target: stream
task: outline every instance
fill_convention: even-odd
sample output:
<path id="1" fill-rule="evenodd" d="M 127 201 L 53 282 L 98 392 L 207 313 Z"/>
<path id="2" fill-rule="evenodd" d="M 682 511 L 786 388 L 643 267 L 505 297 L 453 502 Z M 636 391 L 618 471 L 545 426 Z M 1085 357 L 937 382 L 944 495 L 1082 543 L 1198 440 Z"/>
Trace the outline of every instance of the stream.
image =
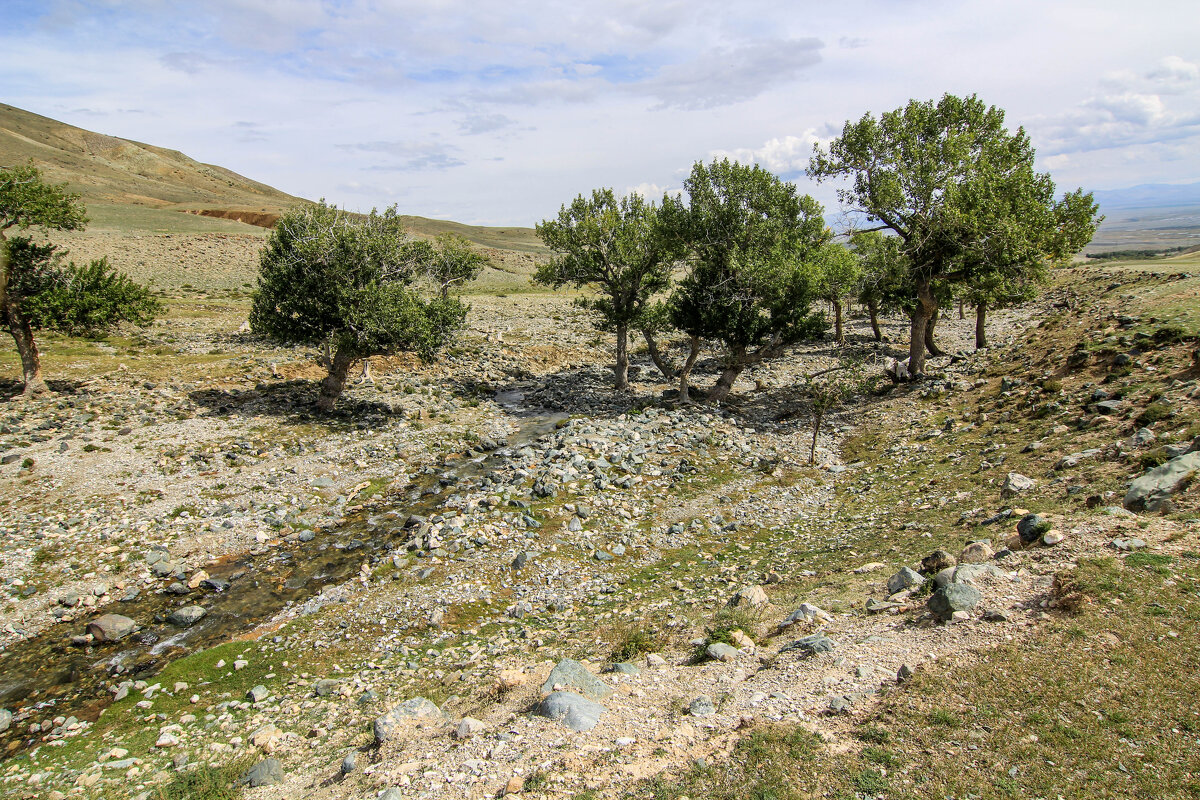
<path id="1" fill-rule="evenodd" d="M 59 716 L 94 722 L 114 696 L 102 683 L 129 680 L 149 680 L 175 659 L 231 640 L 252 631 L 290 605 L 302 603 L 325 589 L 356 578 L 364 558 L 386 556 L 412 534 L 402 526 L 409 514 L 431 515 L 460 481 L 486 475 L 511 452 L 553 431 L 567 415 L 540 408 L 525 408 L 522 389 L 499 391 L 494 398 L 518 429 L 494 452 L 463 459 L 415 484 L 389 505 L 356 512 L 337 528 L 320 531 L 310 542 L 287 542 L 263 552 L 232 554 L 204 567 L 210 578 L 229 582 L 225 591 L 193 590 L 184 598 L 147 588 L 134 600 L 109 604 L 88 618 L 51 626 L 44 631 L 0 651 L 0 706 L 13 712 L 32 711 L 36 721 Z M 72 637 L 84 632 L 90 619 L 113 612 L 132 618 L 140 627 L 131 637 L 119 642 L 73 646 Z M 40 735 L 30 735 L 28 721 L 14 722 L 0 737 L 0 760 L 40 742 Z M 191 627 L 180 629 L 165 621 L 173 609 L 192 604 L 204 606 L 208 614 Z"/>

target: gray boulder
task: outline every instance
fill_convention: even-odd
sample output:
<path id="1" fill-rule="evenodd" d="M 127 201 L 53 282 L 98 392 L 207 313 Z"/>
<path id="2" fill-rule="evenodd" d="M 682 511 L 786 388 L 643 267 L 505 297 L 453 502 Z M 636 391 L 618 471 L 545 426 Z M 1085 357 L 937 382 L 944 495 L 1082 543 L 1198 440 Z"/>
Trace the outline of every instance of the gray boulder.
<path id="1" fill-rule="evenodd" d="M 272 758 L 268 758 L 254 765 L 242 777 L 241 782 L 252 787 L 257 787 L 275 785 L 281 783 L 284 778 L 282 766 L 279 760 Z"/>
<path id="2" fill-rule="evenodd" d="M 925 578 L 917 572 L 906 566 L 902 568 L 887 580 L 887 590 L 890 595 L 912 588 L 918 587 L 924 582 Z"/>
<path id="3" fill-rule="evenodd" d="M 405 724 L 421 720 L 440 720 L 444 718 L 442 711 L 433 703 L 424 697 L 417 697 L 405 701 L 375 720 L 373 724 L 374 739 L 377 745 L 389 740 L 398 728 Z"/>
<path id="4" fill-rule="evenodd" d="M 955 612 L 968 611 L 976 606 L 982 599 L 982 595 L 979 590 L 969 584 L 959 583 L 953 583 L 935 591 L 928 601 L 928 609 L 941 620 L 950 620 Z"/>
<path id="5" fill-rule="evenodd" d="M 836 645 L 835 641 L 821 634 L 815 634 L 803 637 L 781 649 L 781 652 L 798 651 L 802 657 L 807 658 L 822 653 L 832 651 Z"/>
<path id="6" fill-rule="evenodd" d="M 707 717 L 716 714 L 716 708 L 712 698 L 706 695 L 702 695 L 692 700 L 688 707 L 688 712 L 691 716 L 700 717 Z"/>
<path id="7" fill-rule="evenodd" d="M 4 709 L 0 709 L 0 733 L 7 731 L 11 725 L 13 717 L 11 711 Z"/>
<path id="8" fill-rule="evenodd" d="M 130 618 L 116 614 L 105 614 L 91 621 L 87 627 L 87 632 L 92 635 L 94 640 L 101 642 L 111 642 L 123 639 L 132 633 L 137 627 L 135 622 Z"/>
<path id="9" fill-rule="evenodd" d="M 1031 544 L 1039 540 L 1042 535 L 1051 529 L 1050 522 L 1038 514 L 1027 514 L 1020 519 L 1017 524 L 1017 532 L 1022 543 Z"/>
<path id="10" fill-rule="evenodd" d="M 562 659 L 552 670 L 548 678 L 541 688 L 543 695 L 556 691 L 556 686 L 567 687 L 577 690 L 580 694 L 591 700 L 597 701 L 602 700 L 612 695 L 614 690 L 594 675 L 585 667 L 578 662 L 570 659 Z"/>
<path id="11" fill-rule="evenodd" d="M 180 627 L 188 627 L 196 623 L 206 615 L 206 611 L 203 607 L 192 605 L 194 606 L 187 606 L 174 610 L 168 617 L 168 622 Z"/>
<path id="12" fill-rule="evenodd" d="M 576 732 L 585 732 L 592 729 L 607 710 L 605 707 L 573 692 L 558 691 L 550 694 L 542 700 L 535 711 L 537 715 L 560 722 Z"/>
<path id="13" fill-rule="evenodd" d="M 738 649 L 726 643 L 717 642 L 707 645 L 705 652 L 706 657 L 712 660 L 725 662 L 734 660 L 742 654 Z"/>
<path id="14" fill-rule="evenodd" d="M 1172 459 L 1164 464 L 1149 470 L 1132 482 L 1123 502 L 1124 507 L 1131 511 L 1148 511 L 1153 512 L 1164 508 L 1168 498 L 1192 480 L 1200 469 L 1200 452 L 1191 452 Z"/>
<path id="15" fill-rule="evenodd" d="M 1032 479 L 1019 473 L 1013 472 L 1009 472 L 1003 485 L 1001 491 L 1001 496 L 1004 498 L 1012 497 L 1031 490 L 1036 487 L 1036 482 Z"/>
<path id="16" fill-rule="evenodd" d="M 976 584 L 982 580 L 1002 578 L 1004 574 L 1002 570 L 991 564 L 961 564 L 953 570 L 948 584 Z"/>

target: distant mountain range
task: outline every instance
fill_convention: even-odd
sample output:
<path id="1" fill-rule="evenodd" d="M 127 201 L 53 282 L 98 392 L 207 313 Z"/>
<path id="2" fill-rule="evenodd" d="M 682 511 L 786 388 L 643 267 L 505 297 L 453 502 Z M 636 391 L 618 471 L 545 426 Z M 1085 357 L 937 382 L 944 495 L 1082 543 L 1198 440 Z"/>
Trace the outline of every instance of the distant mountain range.
<path id="1" fill-rule="evenodd" d="M 1121 189 L 1093 191 L 1094 195 L 1101 208 L 1101 212 L 1116 210 L 1142 209 L 1200 205 L 1200 182 L 1185 184 L 1145 184 Z"/>

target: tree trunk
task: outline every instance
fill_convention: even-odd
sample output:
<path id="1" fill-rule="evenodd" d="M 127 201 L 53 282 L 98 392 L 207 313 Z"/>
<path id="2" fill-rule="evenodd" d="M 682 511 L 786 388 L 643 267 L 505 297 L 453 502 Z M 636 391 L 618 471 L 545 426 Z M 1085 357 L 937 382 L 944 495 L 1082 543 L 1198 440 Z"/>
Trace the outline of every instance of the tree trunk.
<path id="1" fill-rule="evenodd" d="M 642 331 L 649 353 L 653 362 L 667 381 L 673 381 L 677 376 L 675 370 L 669 365 L 663 357 L 652 334 L 647 330 Z"/>
<path id="2" fill-rule="evenodd" d="M 964 301 L 961 299 L 959 299 L 958 304 L 958 311 L 959 319 L 961 320 L 965 318 L 964 305 Z"/>
<path id="3" fill-rule="evenodd" d="M 927 325 L 937 306 L 930 283 L 927 279 L 918 279 L 916 286 L 917 304 L 910 312 L 911 324 L 910 332 L 909 371 L 914 378 L 924 375 Z"/>
<path id="4" fill-rule="evenodd" d="M 936 344 L 934 338 L 934 334 L 939 315 L 939 312 L 935 304 L 933 312 L 928 321 L 925 329 L 924 340 L 926 348 L 931 356 L 939 357 L 946 354 Z"/>
<path id="5" fill-rule="evenodd" d="M 982 302 L 976 305 L 975 345 L 977 349 L 983 349 L 988 347 L 985 328 L 987 307 L 985 303 Z"/>
<path id="6" fill-rule="evenodd" d="M 818 441 L 819 432 L 822 420 L 822 414 L 814 412 L 813 431 L 810 452 L 810 465 L 815 464 L 815 451 Z"/>
<path id="7" fill-rule="evenodd" d="M 871 326 L 874 338 L 877 342 L 881 342 L 883 338 L 879 323 L 878 314 L 878 303 L 871 299 L 867 304 Z"/>
<path id="8" fill-rule="evenodd" d="M 615 391 L 625 391 L 629 389 L 628 372 L 629 363 L 628 344 L 628 327 L 624 325 L 618 325 L 616 329 L 617 340 L 615 372 Z"/>
<path id="9" fill-rule="evenodd" d="M 707 395 L 709 401 L 720 404 L 730 393 L 733 385 L 737 378 L 744 370 L 747 364 L 745 347 L 738 347 L 733 350 L 729 363 L 720 375 L 717 381 Z"/>
<path id="10" fill-rule="evenodd" d="M 4 308 L 7 323 L 21 359 L 24 383 L 23 398 L 29 398 L 49 393 L 49 389 L 42 376 L 40 357 L 29 321 L 21 313 L 14 298 L 6 294 Z"/>
<path id="11" fill-rule="evenodd" d="M 698 357 L 700 350 L 701 339 L 697 336 L 691 336 L 689 340 L 689 353 L 679 373 L 679 401 L 682 403 L 690 403 L 689 390 L 689 382 L 690 374 Z"/>
<path id="12" fill-rule="evenodd" d="M 328 412 L 332 411 L 344 388 L 349 370 L 356 358 L 345 348 L 339 346 L 333 356 L 327 377 L 321 382 L 318 400 L 318 409 L 323 412 Z"/>
<path id="13" fill-rule="evenodd" d="M 834 300 L 833 303 L 835 319 L 835 340 L 840 345 L 844 344 L 845 340 L 843 326 L 843 310 L 841 300 Z"/>

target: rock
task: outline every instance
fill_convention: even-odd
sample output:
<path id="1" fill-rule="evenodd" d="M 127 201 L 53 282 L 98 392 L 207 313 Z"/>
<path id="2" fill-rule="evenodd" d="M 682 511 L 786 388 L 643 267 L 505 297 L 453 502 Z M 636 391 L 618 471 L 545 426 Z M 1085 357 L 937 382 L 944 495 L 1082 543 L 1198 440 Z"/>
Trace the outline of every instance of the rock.
<path id="1" fill-rule="evenodd" d="M 716 714 L 716 707 L 711 697 L 706 695 L 702 695 L 692 700 L 688 706 L 688 712 L 691 716 L 700 717 L 708 717 Z"/>
<path id="2" fill-rule="evenodd" d="M 396 787 L 390 787 L 383 791 L 375 800 L 406 800 L 406 797 L 402 791 L 402 790 Z"/>
<path id="3" fill-rule="evenodd" d="M 610 671 L 617 674 L 632 675 L 640 675 L 640 670 L 635 664 L 627 662 L 613 663 Z"/>
<path id="4" fill-rule="evenodd" d="M 908 360 L 900 361 L 895 359 L 889 358 L 885 365 L 885 374 L 895 382 L 905 382 L 911 379 L 911 375 L 908 365 Z"/>
<path id="5" fill-rule="evenodd" d="M 250 743 L 268 753 L 272 752 L 276 749 L 283 738 L 284 734 L 280 729 L 273 725 L 269 724 L 255 731 L 250 737 Z"/>
<path id="6" fill-rule="evenodd" d="M 7 731 L 11 726 L 13 717 L 12 712 L 6 709 L 0 709 L 0 733 Z"/>
<path id="7" fill-rule="evenodd" d="M 705 650 L 705 656 L 711 660 L 725 662 L 733 661 L 741 655 L 740 651 L 731 645 L 726 643 L 717 642 L 708 645 Z"/>
<path id="8" fill-rule="evenodd" d="M 1042 539 L 1042 543 L 1047 546 L 1053 546 L 1062 542 L 1065 538 L 1064 534 L 1052 530 L 1043 535 Z"/>
<path id="9" fill-rule="evenodd" d="M 535 714 L 562 723 L 575 732 L 585 732 L 593 728 L 607 709 L 603 706 L 575 693 L 563 691 L 556 691 L 545 697 L 537 707 Z"/>
<path id="10" fill-rule="evenodd" d="M 247 691 L 247 699 L 256 704 L 265 701 L 270 695 L 269 691 L 264 685 L 256 685 Z"/>
<path id="11" fill-rule="evenodd" d="M 821 634 L 814 634 L 802 638 L 782 648 L 780 652 L 799 651 L 803 659 L 822 653 L 832 651 L 836 645 L 835 641 Z"/>
<path id="12" fill-rule="evenodd" d="M 466 739 L 485 731 L 487 727 L 484 723 L 476 719 L 469 717 L 464 717 L 455 728 L 454 734 L 457 739 Z"/>
<path id="13" fill-rule="evenodd" d="M 667 666 L 667 661 L 659 654 L 655 653 L 651 653 L 646 656 L 647 667 L 658 668 Z"/>
<path id="14" fill-rule="evenodd" d="M 401 725 L 422 720 L 441 720 L 444 716 L 440 709 L 433 703 L 424 697 L 416 697 L 405 701 L 374 721 L 373 728 L 375 743 L 379 745 L 390 739 L 395 732 Z"/>
<path id="15" fill-rule="evenodd" d="M 991 564 L 962 564 L 954 568 L 949 580 L 945 585 L 962 584 L 969 584 L 973 585 L 982 580 L 1003 577 L 1003 571 Z"/>
<path id="16" fill-rule="evenodd" d="M 552 670 L 548 678 L 541 688 L 541 693 L 546 694 L 557 691 L 561 688 L 569 688 L 574 689 L 590 700 L 599 701 L 611 696 L 614 690 L 594 675 L 585 667 L 578 662 L 570 659 L 562 659 Z"/>
<path id="17" fill-rule="evenodd" d="M 1112 540 L 1111 546 L 1118 551 L 1127 552 L 1144 549 L 1147 545 L 1145 541 L 1139 538 L 1133 537 L 1128 538 L 1120 538 Z"/>
<path id="18" fill-rule="evenodd" d="M 1019 473 L 1013 472 L 1009 472 L 1003 485 L 1001 491 L 1001 497 L 1005 498 L 1009 498 L 1031 490 L 1035 488 L 1036 482 L 1032 479 Z"/>
<path id="19" fill-rule="evenodd" d="M 218 593 L 223 592 L 229 588 L 230 582 L 222 578 L 216 577 L 209 577 L 200 582 L 200 587 Z"/>
<path id="20" fill-rule="evenodd" d="M 1156 434 L 1150 429 L 1146 427 L 1142 427 L 1134 434 L 1132 442 L 1135 447 L 1144 447 L 1153 443 L 1157 438 Z"/>
<path id="21" fill-rule="evenodd" d="M 118 641 L 130 635 L 137 627 L 135 622 L 130 618 L 116 614 L 105 614 L 91 621 L 87 627 L 87 632 L 92 635 L 93 639 L 98 642 L 107 642 Z"/>
<path id="22" fill-rule="evenodd" d="M 879 601 L 873 598 L 868 598 L 865 604 L 865 610 L 871 613 L 879 613 L 903 607 L 903 605 L 899 603 L 888 601 Z"/>
<path id="23" fill-rule="evenodd" d="M 833 622 L 833 618 L 829 613 L 814 605 L 807 603 L 802 603 L 798 609 L 792 613 L 779 624 L 780 630 L 785 629 L 797 623 L 807 623 L 820 622 L 829 623 Z"/>
<path id="24" fill-rule="evenodd" d="M 911 678 L 914 673 L 913 669 L 907 664 L 902 664 L 897 671 L 897 683 L 902 683 Z"/>
<path id="25" fill-rule="evenodd" d="M 340 690 L 342 683 L 340 680 L 332 679 L 319 679 L 314 685 L 314 692 L 316 696 L 323 697 L 328 697 L 334 695 Z"/>
<path id="26" fill-rule="evenodd" d="M 769 599 L 764 589 L 758 585 L 754 585 L 741 588 L 734 594 L 730 601 L 730 605 L 737 607 L 758 607 L 769 603 Z"/>
<path id="27" fill-rule="evenodd" d="M 176 746 L 180 743 L 180 739 L 173 732 L 165 731 L 160 734 L 155 743 L 154 747 L 159 748 L 167 748 Z"/>
<path id="28" fill-rule="evenodd" d="M 343 775 L 352 773 L 356 767 L 356 755 L 355 751 L 352 751 L 344 757 L 340 767 L 340 771 Z"/>
<path id="29" fill-rule="evenodd" d="M 911 588 L 918 587 L 924 582 L 925 578 L 915 571 L 908 567 L 904 567 L 888 579 L 887 584 L 887 590 L 889 595 L 893 595 L 897 593 Z"/>
<path id="30" fill-rule="evenodd" d="M 1167 462 L 1149 470 L 1132 482 L 1123 501 L 1123 506 L 1130 511 L 1143 511 L 1155 512 L 1164 509 L 1168 498 L 1190 482 L 1200 470 L 1200 452 L 1192 452 L 1174 458 Z"/>
<path id="31" fill-rule="evenodd" d="M 933 575 L 948 567 L 952 567 L 956 565 L 956 560 L 951 554 L 944 550 L 938 549 L 926 556 L 922 559 L 920 573 L 927 575 Z"/>
<path id="32" fill-rule="evenodd" d="M 740 630 L 734 630 L 730 635 L 731 644 L 741 651 L 748 654 L 754 654 L 756 647 L 754 641 L 746 634 Z"/>
<path id="33" fill-rule="evenodd" d="M 281 763 L 278 759 L 268 758 L 254 765 L 241 777 L 241 783 L 254 787 L 269 786 L 281 783 L 285 779 Z"/>
<path id="34" fill-rule="evenodd" d="M 194 606 L 186 606 L 172 611 L 168 618 L 168 622 L 180 627 L 188 627 L 196 623 L 206 615 L 206 611 L 203 607 L 192 605 Z"/>
<path id="35" fill-rule="evenodd" d="M 973 542 L 967 545 L 960 554 L 958 560 L 960 564 L 975 564 L 984 563 L 988 561 L 994 556 L 994 552 L 989 542 Z"/>
<path id="36" fill-rule="evenodd" d="M 1042 535 L 1051 529 L 1050 522 L 1038 514 L 1031 513 L 1024 516 L 1017 522 L 1017 532 L 1022 543 L 1031 544 L 1039 540 Z"/>
<path id="37" fill-rule="evenodd" d="M 982 600 L 982 596 L 978 589 L 970 585 L 962 583 L 953 583 L 935 591 L 928 601 L 928 606 L 931 612 L 941 620 L 950 620 L 956 612 L 963 612 L 971 610 Z"/>

